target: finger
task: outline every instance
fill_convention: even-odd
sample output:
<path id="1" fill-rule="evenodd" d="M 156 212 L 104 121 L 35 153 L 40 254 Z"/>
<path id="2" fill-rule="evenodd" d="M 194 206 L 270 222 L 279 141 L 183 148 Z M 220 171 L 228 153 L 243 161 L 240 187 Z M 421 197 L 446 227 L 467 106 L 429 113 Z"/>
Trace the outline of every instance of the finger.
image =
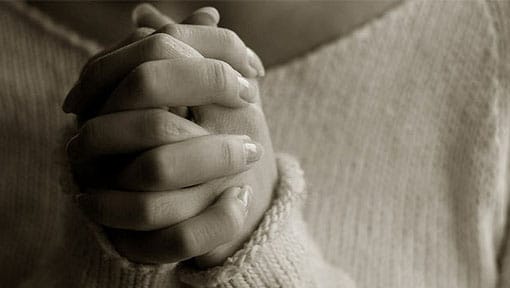
<path id="1" fill-rule="evenodd" d="M 132 19 L 135 25 L 139 27 L 149 27 L 155 29 L 157 29 L 167 24 L 174 23 L 176 22 L 170 17 L 162 13 L 156 8 L 149 4 L 145 3 L 137 6 L 133 11 L 132 15 Z M 219 22 L 220 17 L 219 13 L 215 8 L 211 7 L 203 7 L 195 11 L 187 18 L 182 23 L 188 24 L 201 25 L 216 26 Z"/>
<path id="2" fill-rule="evenodd" d="M 83 70 L 86 70 L 88 63 L 92 62 L 96 59 L 131 43 L 140 40 L 145 37 L 151 35 L 157 29 L 165 25 L 170 24 L 175 22 L 172 18 L 163 14 L 153 6 L 147 3 L 144 3 L 139 5 L 133 10 L 132 15 L 133 22 L 139 27 L 125 39 L 97 54 L 89 60 L 87 64 Z M 182 22 L 188 24 L 200 25 L 215 26 L 219 23 L 220 14 L 214 7 L 204 7 L 199 9 L 198 9 Z"/>
<path id="3" fill-rule="evenodd" d="M 81 187 L 115 189 L 115 185 L 112 184 L 119 171 L 125 168 L 130 163 L 131 163 L 134 156 L 130 154 L 119 154 L 94 157 L 86 157 L 78 152 L 77 156 L 71 154 L 70 156 L 72 164 L 71 166 L 74 182 Z"/>
<path id="4" fill-rule="evenodd" d="M 265 73 L 263 65 L 259 58 L 251 49 L 247 48 L 243 41 L 239 37 L 238 35 L 229 29 L 205 26 L 188 25 L 178 24 L 168 24 L 157 30 L 156 33 L 164 33 L 170 35 L 192 47 L 206 57 L 221 60 L 228 63 L 243 75 L 249 78 L 260 76 L 264 76 Z"/>
<path id="5" fill-rule="evenodd" d="M 111 238 L 119 252 L 132 261 L 145 263 L 170 263 L 180 261 L 204 254 L 218 246 L 233 240 L 242 231 L 247 213 L 247 208 L 252 194 L 250 186 L 244 186 L 227 189 L 217 201 L 203 212 L 196 216 L 165 229 L 148 232 L 134 232 L 122 230 L 111 234 Z"/>
<path id="6" fill-rule="evenodd" d="M 187 120 L 165 110 L 161 109 L 148 109 L 146 110 L 136 110 L 109 114 L 96 117 L 89 120 L 80 128 L 77 135 L 70 140 L 67 146 L 67 150 L 71 160 L 78 160 L 93 156 L 111 154 L 125 154 L 138 152 L 159 146 L 210 134 L 206 130 L 191 121 Z"/>
<path id="7" fill-rule="evenodd" d="M 220 13 L 213 7 L 203 7 L 193 12 L 190 16 L 183 21 L 182 24 L 190 24 L 216 27 L 220 20 Z M 161 28 L 163 25 L 176 23 L 173 21 L 166 21 L 164 17 L 167 17 L 152 6 L 148 4 L 146 6 L 142 4 L 138 7 L 144 8 L 139 10 L 144 12 L 142 13 L 137 13 L 144 15 L 143 19 L 149 19 L 145 22 L 153 22 L 157 24 L 147 25 L 145 26 L 150 27 L 156 29 Z M 265 73 L 262 63 L 259 58 L 251 49 L 247 48 L 246 54 L 247 52 L 248 64 L 255 69 L 248 68 L 247 76 L 263 76 Z M 139 27 L 141 23 L 134 18 L 136 23 Z M 159 31 L 167 32 L 164 27 Z M 235 63 L 234 66 L 238 66 Z"/>
<path id="8" fill-rule="evenodd" d="M 95 60 L 124 46 L 125 46 L 142 39 L 147 36 L 151 35 L 155 30 L 151 28 L 141 27 L 142 28 L 138 28 L 127 37 L 121 41 L 117 43 L 111 47 L 100 52 L 95 55 L 89 59 L 82 70 L 82 74 L 81 72 L 80 77 L 81 78 L 83 74 L 83 72 L 87 70 L 89 65 L 95 61 Z"/>
<path id="9" fill-rule="evenodd" d="M 189 24 L 209 26 L 217 26 L 220 20 L 220 15 L 218 11 L 213 7 L 202 7 L 193 12 L 193 13 L 181 23 L 185 24 Z"/>
<path id="10" fill-rule="evenodd" d="M 126 190 L 159 191 L 173 190 L 207 182 L 214 179 L 243 172 L 252 167 L 255 162 L 259 160 L 263 152 L 261 145 L 252 141 L 248 136 L 228 135 L 209 135 L 194 138 L 184 141 L 159 147 L 142 153 L 123 169 L 116 178 L 116 186 Z"/>
<path id="11" fill-rule="evenodd" d="M 175 22 L 172 18 L 162 13 L 149 3 L 143 3 L 134 8 L 132 15 L 133 22 L 139 27 L 125 39 L 97 54 L 88 61 L 89 63 L 98 58 L 133 42 L 140 40 L 145 37 L 151 35 L 157 29 L 165 25 L 170 24 Z M 187 18 L 182 22 L 186 24 L 216 26 L 219 22 L 220 16 L 218 11 L 212 7 L 203 7 L 195 11 Z M 86 71 L 86 65 L 84 69 Z"/>
<path id="12" fill-rule="evenodd" d="M 174 23 L 176 22 L 171 18 L 162 13 L 152 5 L 147 3 L 142 3 L 135 7 L 132 13 L 132 19 L 137 27 L 147 27 L 157 29 L 167 24 Z"/>
<path id="13" fill-rule="evenodd" d="M 77 195 L 76 199 L 80 207 L 90 219 L 97 223 L 112 228 L 133 230 L 140 231 L 147 231 L 165 228 L 178 223 L 198 214 L 213 202 L 222 191 L 217 189 L 208 184 L 194 186 L 189 188 L 171 191 L 155 192 L 126 191 L 97 189 L 86 189 L 85 193 Z"/>
<path id="14" fill-rule="evenodd" d="M 150 28 L 146 27 L 139 27 L 133 32 L 125 39 L 121 41 L 111 49 L 109 51 L 113 51 L 137 41 L 138 41 L 150 35 L 155 32 L 155 29 Z"/>
<path id="15" fill-rule="evenodd" d="M 175 22 L 172 18 L 161 13 L 154 7 L 146 2 L 138 6 L 133 10 L 132 17 L 134 23 L 139 27 L 132 34 L 122 41 L 108 49 L 105 50 L 91 58 L 85 66 L 83 70 L 85 71 L 88 65 L 96 59 L 133 42 L 137 41 L 153 33 L 157 28 Z M 184 23 L 188 24 L 201 25 L 215 26 L 218 24 L 220 16 L 218 11 L 212 7 L 204 7 L 197 10 L 184 20 Z M 189 114 L 187 107 L 172 107 L 171 109 L 173 113 L 184 118 Z"/>
<path id="16" fill-rule="evenodd" d="M 82 113 L 93 106 L 98 105 L 104 101 L 105 95 L 133 69 L 144 62 L 157 60 L 190 57 L 203 57 L 192 48 L 171 36 L 159 33 L 137 41 L 96 59 L 84 71 L 80 80 L 70 91 L 64 103 L 63 108 L 64 112 L 72 112 L 78 114 Z"/>
<path id="17" fill-rule="evenodd" d="M 130 73 L 126 77 L 106 101 L 98 113 L 103 114 L 126 110 L 162 107 L 187 106 L 198 106 L 210 104 L 218 104 L 228 107 L 242 107 L 250 103 L 256 102 L 256 87 L 251 84 L 227 63 L 217 60 L 202 58 L 180 58 L 182 59 L 164 60 L 147 62 L 139 66 Z"/>

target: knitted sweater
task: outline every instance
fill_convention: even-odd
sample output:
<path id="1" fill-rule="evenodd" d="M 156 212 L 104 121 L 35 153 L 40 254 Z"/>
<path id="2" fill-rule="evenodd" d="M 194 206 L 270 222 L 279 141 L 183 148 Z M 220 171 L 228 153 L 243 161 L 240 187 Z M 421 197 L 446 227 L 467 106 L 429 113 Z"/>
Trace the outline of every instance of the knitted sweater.
<path id="1" fill-rule="evenodd" d="M 39 13 L 18 4 L 0 4 L 0 129 L 2 133 L 0 155 L 0 282 L 8 287 L 180 287 L 182 282 L 195 286 L 224 287 L 418 287 L 510 287 L 509 198 L 508 184 L 510 57 L 510 2 L 473 1 L 412 1 L 402 4 L 347 36 L 336 40 L 284 65 L 271 69 L 262 83 L 263 98 L 275 148 L 297 156 L 305 172 L 305 178 L 296 161 L 287 156 L 278 156 L 279 181 L 274 202 L 250 240 L 221 266 L 203 271 L 173 265 L 139 265 L 122 258 L 101 234 L 100 228 L 89 223 L 72 203 L 70 195 L 76 190 L 67 171 L 62 145 L 66 128 L 72 124 L 72 117 L 61 112 L 60 104 L 85 61 L 99 47 L 50 21 Z M 306 178 L 308 198 L 302 206 Z"/>

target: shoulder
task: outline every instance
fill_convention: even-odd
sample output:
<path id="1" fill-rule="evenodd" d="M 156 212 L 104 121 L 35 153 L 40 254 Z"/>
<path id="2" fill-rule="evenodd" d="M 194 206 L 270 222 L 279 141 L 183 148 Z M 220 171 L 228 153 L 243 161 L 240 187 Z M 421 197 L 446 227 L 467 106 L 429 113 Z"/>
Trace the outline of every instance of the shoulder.
<path id="1" fill-rule="evenodd" d="M 3 15 L 0 19 L 1 24 L 0 29 L 5 36 L 6 34 L 6 40 L 10 40 L 14 33 L 22 33 L 34 36 L 36 35 L 43 39 L 51 39 L 65 45 L 71 46 L 79 52 L 90 55 L 95 53 L 100 49 L 99 45 L 93 41 L 86 39 L 64 26 L 59 24 L 45 14 L 41 12 L 36 8 L 29 5 L 21 1 L 2 1 L 0 4 L 0 15 Z"/>

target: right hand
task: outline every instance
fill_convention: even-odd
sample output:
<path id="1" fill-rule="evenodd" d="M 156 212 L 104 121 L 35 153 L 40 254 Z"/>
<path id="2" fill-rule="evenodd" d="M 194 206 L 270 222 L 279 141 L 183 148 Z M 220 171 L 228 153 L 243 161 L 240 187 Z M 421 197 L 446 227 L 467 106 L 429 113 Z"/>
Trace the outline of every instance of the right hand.
<path id="1" fill-rule="evenodd" d="M 228 30 L 217 28 L 172 25 L 164 28 L 176 38 L 160 33 L 144 37 L 136 42 L 120 47 L 91 61 L 85 68 L 80 80 L 67 98 L 64 110 L 80 115 L 84 122 L 79 134 L 69 144 L 77 176 L 86 192 L 79 199 L 91 218 L 103 225 L 124 230 L 112 230 L 112 239 L 118 249 L 131 259 L 140 262 L 174 262 L 205 254 L 211 256 L 202 258 L 204 266 L 217 264 L 242 243 L 257 224 L 271 199 L 271 194 L 258 191 L 271 191 L 276 177 L 273 154 L 264 118 L 259 107 L 248 103 L 260 101 L 253 81 L 245 88 L 246 81 L 232 66 L 248 77 L 261 67 L 260 61 L 247 51 L 241 40 Z M 253 142 L 250 138 L 233 135 L 211 135 L 227 128 L 212 117 L 216 110 L 228 109 L 243 127 L 230 127 L 230 131 L 243 131 L 261 144 Z M 201 126 L 161 109 L 169 106 L 197 106 L 210 107 L 209 111 L 196 109 L 203 117 Z M 266 152 L 256 174 L 250 173 L 224 178 L 250 169 L 261 156 L 261 145 Z M 257 196 L 245 207 L 247 193 L 246 182 L 254 186 Z M 249 161 L 246 153 L 255 147 L 257 151 Z M 186 47 L 180 40 L 191 45 L 202 54 Z M 215 249 L 236 239 L 236 244 Z M 233 110 L 210 104 L 218 104 L 225 107 L 238 108 Z M 237 199 L 236 194 L 241 194 L 242 202 Z M 224 61 L 203 58 L 202 55 Z M 216 205 L 208 206 L 217 199 Z M 260 66 L 253 69 L 253 63 Z"/>

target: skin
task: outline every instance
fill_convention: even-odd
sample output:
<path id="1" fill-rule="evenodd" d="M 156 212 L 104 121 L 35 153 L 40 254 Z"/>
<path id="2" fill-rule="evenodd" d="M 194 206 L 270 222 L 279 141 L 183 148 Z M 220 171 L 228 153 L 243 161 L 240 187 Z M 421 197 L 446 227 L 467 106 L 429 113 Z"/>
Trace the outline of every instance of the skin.
<path id="1" fill-rule="evenodd" d="M 137 31 L 137 37 L 129 37 L 110 51 L 90 60 L 84 69 L 78 82 L 68 95 L 63 110 L 84 116 L 78 135 L 67 144 L 75 172 L 84 193 L 77 197 L 77 201 L 88 216 L 98 223 L 110 228 L 109 236 L 119 251 L 133 261 L 147 263 L 164 263 L 181 261 L 194 257 L 195 263 L 201 267 L 216 265 L 237 250 L 253 231 L 270 204 L 276 179 L 275 161 L 264 116 L 261 109 L 256 81 L 244 79 L 262 74 L 260 60 L 249 53 L 243 42 L 231 31 L 214 27 L 169 24 L 159 29 L 160 33 Z M 162 106 L 193 106 L 194 123 L 168 112 Z M 162 76 L 178 77 L 173 87 L 168 87 L 168 80 L 157 78 Z M 247 142 L 256 152 L 248 155 Z M 182 81 L 195 84 L 177 86 Z M 173 98 L 168 96 L 168 88 L 172 88 Z M 249 85 L 241 89 L 243 80 Z"/>
<path id="2" fill-rule="evenodd" d="M 265 118 L 262 111 L 256 82 L 251 78 L 263 75 L 263 67 L 259 60 L 232 31 L 214 27 L 216 23 L 197 16 L 185 22 L 201 25 L 160 25 L 171 21 L 159 12 L 152 11 L 149 18 L 135 20 L 147 27 L 136 31 L 111 49 L 91 59 L 65 101 L 64 111 L 78 114 L 81 126 L 78 135 L 69 142 L 68 149 L 78 183 L 82 183 L 83 193 L 76 198 L 88 217 L 109 228 L 109 235 L 118 250 L 132 261 L 147 263 L 164 263 L 181 261 L 192 258 L 199 267 L 216 266 L 238 249 L 254 230 L 269 206 L 276 181 L 276 166 Z M 282 54 L 291 55 L 311 46 L 331 33 L 350 25 L 326 25 L 332 28 L 315 38 L 304 32 L 298 42 L 298 33 L 289 33 L 291 27 L 280 31 L 292 45 L 270 48 L 267 59 L 275 64 L 282 59 Z M 305 19 L 330 10 L 299 9 L 295 10 L 283 5 L 273 11 L 286 11 L 289 19 Z M 168 107 L 184 107 L 192 107 L 188 112 L 193 115 L 193 122 L 168 112 Z M 262 21 L 275 16 L 268 7 L 253 4 L 250 11 L 261 11 Z M 254 147 L 255 155 L 247 155 L 246 142 Z M 254 20 L 250 23 L 269 28 L 267 23 Z M 357 21 L 350 21 L 351 28 Z"/>

